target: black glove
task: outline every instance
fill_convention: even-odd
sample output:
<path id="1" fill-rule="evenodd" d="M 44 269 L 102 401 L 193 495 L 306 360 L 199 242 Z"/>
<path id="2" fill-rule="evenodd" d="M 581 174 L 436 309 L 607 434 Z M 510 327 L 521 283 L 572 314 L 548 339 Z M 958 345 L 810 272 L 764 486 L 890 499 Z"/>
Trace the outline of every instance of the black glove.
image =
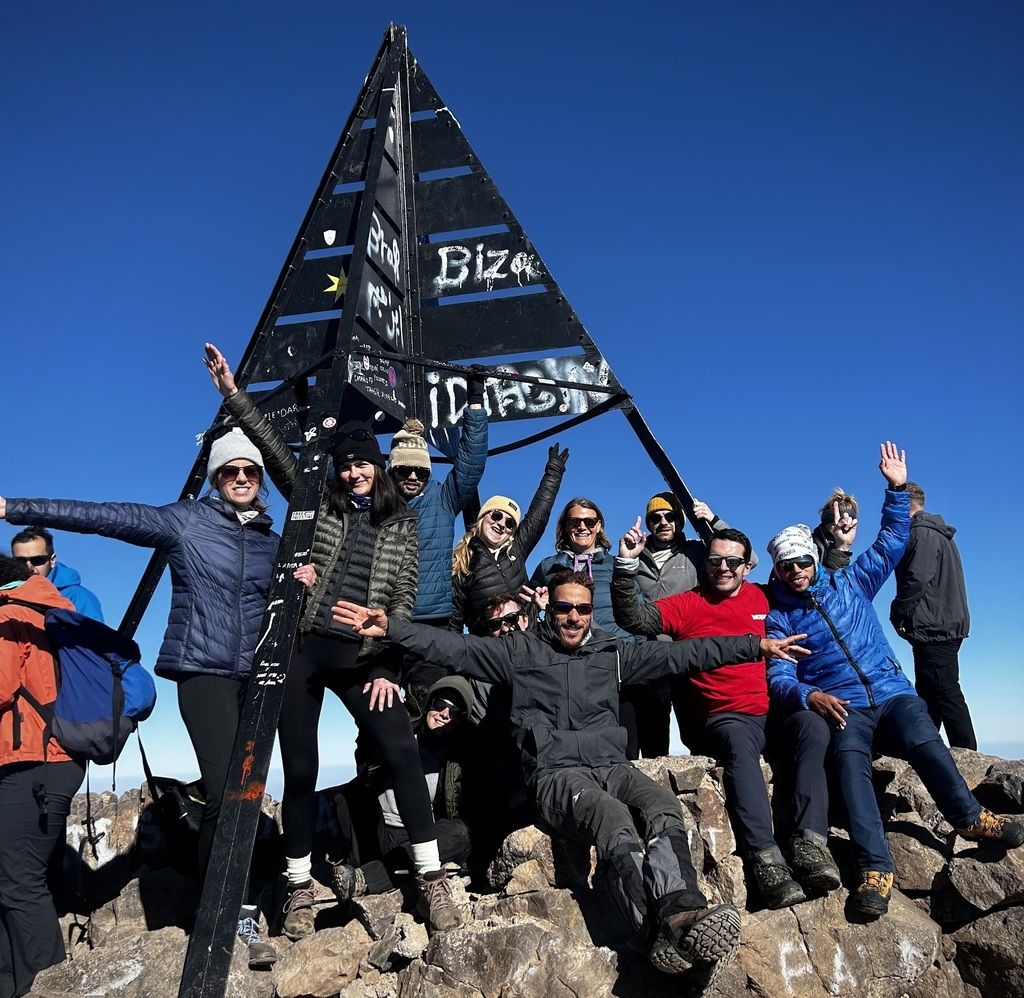
<path id="1" fill-rule="evenodd" d="M 469 370 L 467 381 L 467 403 L 471 405 L 476 404 L 482 405 L 484 401 L 484 397 L 487 375 L 484 369 L 479 365 L 472 365 Z"/>
<path id="2" fill-rule="evenodd" d="M 557 463 L 561 465 L 563 470 L 569 454 L 569 449 L 560 450 L 557 442 L 549 448 L 548 455 L 548 463 Z"/>

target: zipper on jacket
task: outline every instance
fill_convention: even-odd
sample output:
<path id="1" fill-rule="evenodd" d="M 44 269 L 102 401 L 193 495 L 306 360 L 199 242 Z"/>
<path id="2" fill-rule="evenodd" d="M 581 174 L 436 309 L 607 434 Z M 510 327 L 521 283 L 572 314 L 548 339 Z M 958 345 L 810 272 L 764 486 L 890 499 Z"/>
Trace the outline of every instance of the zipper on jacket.
<path id="1" fill-rule="evenodd" d="M 831 618 L 814 596 L 809 594 L 808 598 L 810 603 L 824 619 L 840 647 L 865 688 L 871 709 L 877 707 L 870 682 L 852 655 L 847 645 L 840 635 Z"/>
<path id="2" fill-rule="evenodd" d="M 237 607 L 238 641 L 236 653 L 236 674 L 241 672 L 241 654 L 243 639 L 242 593 L 245 573 L 245 558 L 246 530 L 245 525 L 240 523 L 239 527 L 240 533 L 240 568 L 238 582 L 238 593 L 236 603 Z"/>

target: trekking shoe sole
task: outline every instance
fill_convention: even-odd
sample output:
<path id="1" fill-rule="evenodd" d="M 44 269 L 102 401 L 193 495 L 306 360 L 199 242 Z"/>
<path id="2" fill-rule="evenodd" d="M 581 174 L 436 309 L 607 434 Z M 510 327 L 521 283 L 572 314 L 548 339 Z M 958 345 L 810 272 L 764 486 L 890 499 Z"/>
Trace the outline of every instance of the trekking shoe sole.
<path id="1" fill-rule="evenodd" d="M 684 956 L 664 931 L 661 931 L 651 949 L 648 958 L 651 964 L 662 973 L 669 974 L 681 974 L 691 969 L 693 962 Z"/>
<path id="2" fill-rule="evenodd" d="M 249 946 L 248 959 L 248 965 L 249 969 L 257 970 L 268 969 L 276 963 L 277 959 L 277 954 L 272 945 L 268 943 L 261 943 Z"/>
<path id="3" fill-rule="evenodd" d="M 888 912 L 889 900 L 876 896 L 864 896 L 855 893 L 851 898 L 851 907 L 860 914 L 872 918 L 878 918 L 883 916 Z"/>
<path id="4" fill-rule="evenodd" d="M 737 908 L 731 905 L 722 905 L 690 927 L 679 940 L 677 947 L 680 953 L 694 964 L 729 961 L 739 949 L 741 921 Z"/>

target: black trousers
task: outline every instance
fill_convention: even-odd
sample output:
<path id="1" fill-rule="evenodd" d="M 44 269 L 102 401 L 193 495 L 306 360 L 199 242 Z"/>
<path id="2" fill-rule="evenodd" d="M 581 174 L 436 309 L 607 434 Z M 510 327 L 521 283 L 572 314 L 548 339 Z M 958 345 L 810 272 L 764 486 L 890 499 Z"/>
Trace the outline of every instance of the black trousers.
<path id="1" fill-rule="evenodd" d="M 637 935 L 644 936 L 670 914 L 707 907 L 707 901 L 699 889 L 678 799 L 667 789 L 654 782 L 627 762 L 598 767 L 570 768 L 544 771 L 536 778 L 535 793 L 536 812 L 541 825 L 553 834 L 594 845 L 617 902 Z"/>
<path id="2" fill-rule="evenodd" d="M 977 742 L 971 717 L 960 685 L 958 655 L 962 640 L 928 643 L 911 642 L 915 667 L 915 686 L 920 697 L 925 701 L 930 716 L 938 730 L 944 725 L 949 746 L 977 750 Z"/>
<path id="3" fill-rule="evenodd" d="M 654 683 L 623 686 L 620 691 L 620 723 L 627 731 L 627 747 L 626 754 L 628 759 L 663 757 L 669 755 L 671 694 L 668 680 L 660 680 Z"/>
<path id="4" fill-rule="evenodd" d="M 394 791 L 400 815 L 412 843 L 430 842 L 436 838 L 430 802 L 418 748 L 405 706 L 395 697 L 392 707 L 381 710 L 369 710 L 369 694 L 362 693 L 371 666 L 354 666 L 360 643 L 305 635 L 289 666 L 278 729 L 284 774 L 282 813 L 286 857 L 298 859 L 310 854 L 313 844 L 316 782 L 319 767 L 318 728 L 325 689 L 329 689 L 341 699 L 355 721 L 361 735 L 374 741 Z"/>
<path id="5" fill-rule="evenodd" d="M 192 675 L 179 681 L 177 689 L 179 709 L 197 759 L 204 790 L 205 804 L 199 832 L 198 867 L 201 882 L 205 877 L 243 704 L 247 681 L 212 675 Z"/>
<path id="6" fill-rule="evenodd" d="M 4 766 L 0 770 L 0 998 L 26 995 L 37 973 L 65 959 L 65 949 L 56 911 L 47 883 L 47 872 L 55 852 L 64 848 L 67 817 L 71 801 L 84 780 L 84 767 L 76 761 Z"/>

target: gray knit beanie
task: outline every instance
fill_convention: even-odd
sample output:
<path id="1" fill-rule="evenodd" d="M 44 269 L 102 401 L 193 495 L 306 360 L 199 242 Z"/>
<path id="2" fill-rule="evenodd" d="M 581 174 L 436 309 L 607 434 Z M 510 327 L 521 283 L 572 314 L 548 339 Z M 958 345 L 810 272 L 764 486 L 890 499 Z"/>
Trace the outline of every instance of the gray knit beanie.
<path id="1" fill-rule="evenodd" d="M 207 467 L 207 478 L 211 485 L 216 487 L 216 478 L 220 469 L 232 460 L 248 459 L 264 470 L 264 460 L 260 451 L 240 428 L 236 427 L 218 437 L 211 445 Z"/>

